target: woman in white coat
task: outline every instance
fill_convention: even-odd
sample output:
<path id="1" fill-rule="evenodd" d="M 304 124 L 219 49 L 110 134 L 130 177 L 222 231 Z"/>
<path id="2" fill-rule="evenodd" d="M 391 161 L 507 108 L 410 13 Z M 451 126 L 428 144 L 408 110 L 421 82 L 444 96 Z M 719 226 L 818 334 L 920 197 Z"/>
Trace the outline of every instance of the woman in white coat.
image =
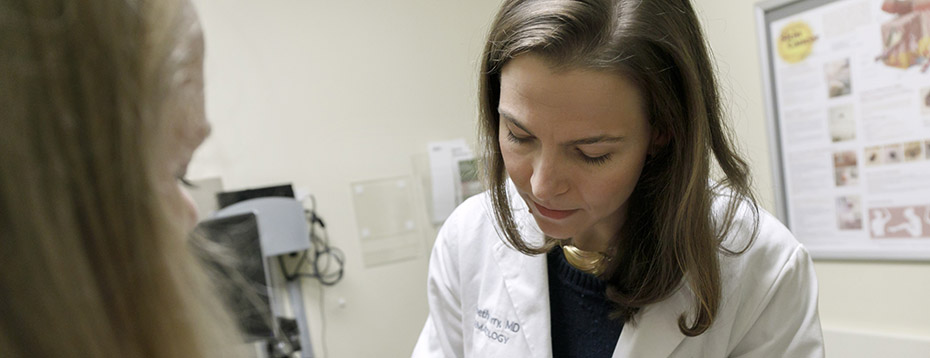
<path id="1" fill-rule="evenodd" d="M 784 226 L 755 205 L 747 165 L 734 150 L 722 118 L 714 73 L 694 11 L 688 0 L 506 0 L 493 23 L 483 56 L 480 87 L 481 127 L 489 191 L 466 201 L 446 220 L 433 249 L 428 278 L 429 316 L 412 355 L 421 357 L 823 357 L 822 337 L 817 310 L 817 285 L 809 255 Z M 719 183 L 710 180 L 712 162 L 720 167 Z"/>

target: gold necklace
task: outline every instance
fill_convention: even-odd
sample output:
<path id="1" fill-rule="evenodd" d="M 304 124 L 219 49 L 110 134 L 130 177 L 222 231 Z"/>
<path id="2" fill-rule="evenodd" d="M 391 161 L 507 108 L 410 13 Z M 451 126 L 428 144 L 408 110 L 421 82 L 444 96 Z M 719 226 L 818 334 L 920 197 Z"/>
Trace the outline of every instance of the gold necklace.
<path id="1" fill-rule="evenodd" d="M 584 272 L 597 276 L 605 271 L 609 258 L 604 254 L 599 252 L 582 250 L 572 245 L 561 245 L 566 261 L 574 267 Z"/>

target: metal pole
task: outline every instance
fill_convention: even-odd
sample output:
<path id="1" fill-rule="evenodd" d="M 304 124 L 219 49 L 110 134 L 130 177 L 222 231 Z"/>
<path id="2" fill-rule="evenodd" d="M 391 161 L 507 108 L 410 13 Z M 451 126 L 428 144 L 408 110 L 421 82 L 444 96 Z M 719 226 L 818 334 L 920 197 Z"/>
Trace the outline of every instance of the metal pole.
<path id="1" fill-rule="evenodd" d="M 289 295 L 293 313 L 297 322 L 300 333 L 300 339 L 301 349 L 300 358 L 314 358 L 314 354 L 311 342 L 308 317 L 304 308 L 304 303 L 301 284 L 301 280 L 289 280 L 286 285 Z"/>

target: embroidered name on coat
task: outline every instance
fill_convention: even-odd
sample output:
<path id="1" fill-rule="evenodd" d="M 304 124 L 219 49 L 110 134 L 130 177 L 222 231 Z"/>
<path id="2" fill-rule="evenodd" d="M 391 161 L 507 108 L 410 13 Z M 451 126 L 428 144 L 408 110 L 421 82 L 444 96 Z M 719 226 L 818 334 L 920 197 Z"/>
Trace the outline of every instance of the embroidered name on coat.
<path id="1" fill-rule="evenodd" d="M 520 331 L 521 326 L 518 322 L 496 317 L 487 309 L 477 308 L 476 313 L 474 328 L 489 339 L 506 345 L 513 335 Z"/>

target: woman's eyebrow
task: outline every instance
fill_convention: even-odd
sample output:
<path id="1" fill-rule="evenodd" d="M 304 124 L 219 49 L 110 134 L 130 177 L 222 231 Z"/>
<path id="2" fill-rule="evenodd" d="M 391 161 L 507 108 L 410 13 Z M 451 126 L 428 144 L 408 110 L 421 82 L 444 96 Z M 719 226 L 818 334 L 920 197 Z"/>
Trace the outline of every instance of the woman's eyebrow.
<path id="1" fill-rule="evenodd" d="M 589 137 L 570 141 L 565 145 L 584 145 L 600 143 L 614 143 L 622 141 L 623 137 L 612 136 L 604 135 Z"/>
<path id="2" fill-rule="evenodd" d="M 532 136 L 536 136 L 530 131 L 522 124 L 514 118 L 515 117 L 505 110 L 501 109 L 499 109 L 499 113 L 501 117 L 505 119 L 520 129 Z"/>
<path id="3" fill-rule="evenodd" d="M 565 146 L 586 145 L 600 143 L 614 143 L 622 141 L 624 137 L 604 135 L 600 135 L 598 136 L 588 137 L 569 141 L 561 144 Z M 532 136 L 535 136 L 528 129 L 505 110 L 499 108 L 499 113 L 501 117 L 520 129 Z"/>

